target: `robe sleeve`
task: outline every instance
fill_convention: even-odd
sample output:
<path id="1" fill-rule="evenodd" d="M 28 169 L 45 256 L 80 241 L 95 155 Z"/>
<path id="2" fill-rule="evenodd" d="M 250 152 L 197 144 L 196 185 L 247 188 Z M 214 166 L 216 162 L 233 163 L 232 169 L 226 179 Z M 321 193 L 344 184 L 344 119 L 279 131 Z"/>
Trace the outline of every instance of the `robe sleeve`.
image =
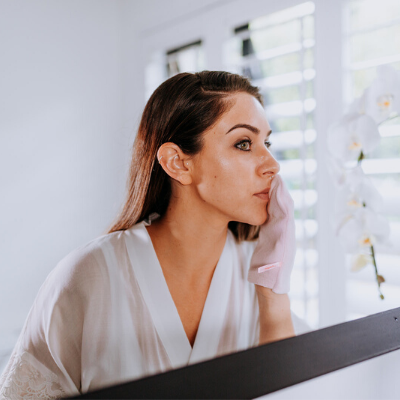
<path id="1" fill-rule="evenodd" d="M 36 399 L 40 398 L 51 399 L 79 395 L 81 383 L 81 356 L 82 334 L 85 312 L 86 295 L 82 285 L 89 280 L 87 270 L 94 270 L 89 266 L 95 266 L 96 258 L 89 253 L 84 256 L 79 251 L 66 256 L 48 276 L 40 288 L 9 361 L 0 379 L 0 399 L 19 399 L 23 398 Z"/>

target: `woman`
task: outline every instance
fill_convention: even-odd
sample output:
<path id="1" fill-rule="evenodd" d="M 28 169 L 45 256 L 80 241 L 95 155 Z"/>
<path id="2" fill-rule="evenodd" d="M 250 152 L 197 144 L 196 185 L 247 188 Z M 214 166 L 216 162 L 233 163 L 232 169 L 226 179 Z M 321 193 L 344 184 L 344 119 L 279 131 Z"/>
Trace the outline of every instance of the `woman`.
<path id="1" fill-rule="evenodd" d="M 74 251 L 61 261 L 42 285 L 8 364 L 0 380 L 0 392 L 3 398 L 36 397 L 51 398 L 78 394 L 123 382 L 294 335 L 288 293 L 295 248 L 293 203 L 278 174 L 280 166 L 268 151 L 270 130 L 258 90 L 243 77 L 225 72 L 204 72 L 194 74 L 182 73 L 167 80 L 153 94 L 146 105 L 134 144 L 127 199 L 121 215 L 107 234 Z"/>

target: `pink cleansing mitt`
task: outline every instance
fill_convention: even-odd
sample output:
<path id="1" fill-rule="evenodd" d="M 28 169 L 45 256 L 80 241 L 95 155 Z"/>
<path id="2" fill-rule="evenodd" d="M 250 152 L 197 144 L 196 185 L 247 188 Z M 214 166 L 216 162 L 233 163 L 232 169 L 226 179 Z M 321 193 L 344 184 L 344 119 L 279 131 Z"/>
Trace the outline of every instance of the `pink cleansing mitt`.
<path id="1" fill-rule="evenodd" d="M 267 207 L 268 216 L 266 221 L 260 228 L 259 238 L 250 262 L 250 268 L 248 274 L 248 281 L 255 284 L 272 289 L 272 291 L 278 294 L 288 293 L 290 289 L 290 277 L 293 267 L 296 250 L 295 228 L 294 215 L 294 203 L 280 175 L 276 175 L 272 180 L 269 195 L 270 198 Z"/>

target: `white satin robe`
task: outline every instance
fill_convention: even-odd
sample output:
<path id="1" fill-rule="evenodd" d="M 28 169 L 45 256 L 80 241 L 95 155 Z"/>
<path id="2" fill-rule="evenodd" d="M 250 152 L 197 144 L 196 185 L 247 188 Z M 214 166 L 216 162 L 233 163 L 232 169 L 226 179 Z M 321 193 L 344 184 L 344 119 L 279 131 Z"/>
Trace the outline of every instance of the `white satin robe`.
<path id="1" fill-rule="evenodd" d="M 128 230 L 115 232 L 98 238 L 72 252 L 59 263 L 41 286 L 10 359 L 0 379 L 0 399 L 28 397 L 35 398 L 54 398 L 83 393 L 202 361 L 257 345 L 259 338 L 259 323 L 258 304 L 254 286 L 246 280 L 251 256 L 256 242 L 243 242 L 238 244 L 229 230 L 223 251 L 214 273 L 202 314 L 193 349 L 189 342 L 169 290 L 146 228 L 148 222 L 142 221 Z M 296 335 L 310 329 L 292 313 Z"/>

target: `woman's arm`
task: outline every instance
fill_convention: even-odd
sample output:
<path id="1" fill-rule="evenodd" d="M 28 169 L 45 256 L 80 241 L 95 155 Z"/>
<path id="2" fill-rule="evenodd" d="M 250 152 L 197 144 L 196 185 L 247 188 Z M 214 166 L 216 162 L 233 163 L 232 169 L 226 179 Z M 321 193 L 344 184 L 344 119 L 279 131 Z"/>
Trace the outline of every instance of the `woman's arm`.
<path id="1" fill-rule="evenodd" d="M 287 294 L 290 289 L 290 282 L 291 272 L 293 268 L 296 250 L 296 242 L 294 212 L 294 202 L 280 175 L 276 175 L 272 180 L 269 194 L 270 198 L 267 207 L 268 218 L 260 228 L 258 242 L 254 250 L 250 263 L 250 268 L 248 274 L 248 281 L 255 284 L 259 304 L 260 334 L 259 345 L 295 336 L 294 328 L 291 316 L 290 301 Z"/>
<path id="2" fill-rule="evenodd" d="M 259 304 L 260 328 L 260 332 L 259 345 L 268 343 L 295 336 L 294 328 L 291 316 L 290 303 L 288 294 L 276 294 L 271 289 L 259 285 L 255 285 Z"/>

